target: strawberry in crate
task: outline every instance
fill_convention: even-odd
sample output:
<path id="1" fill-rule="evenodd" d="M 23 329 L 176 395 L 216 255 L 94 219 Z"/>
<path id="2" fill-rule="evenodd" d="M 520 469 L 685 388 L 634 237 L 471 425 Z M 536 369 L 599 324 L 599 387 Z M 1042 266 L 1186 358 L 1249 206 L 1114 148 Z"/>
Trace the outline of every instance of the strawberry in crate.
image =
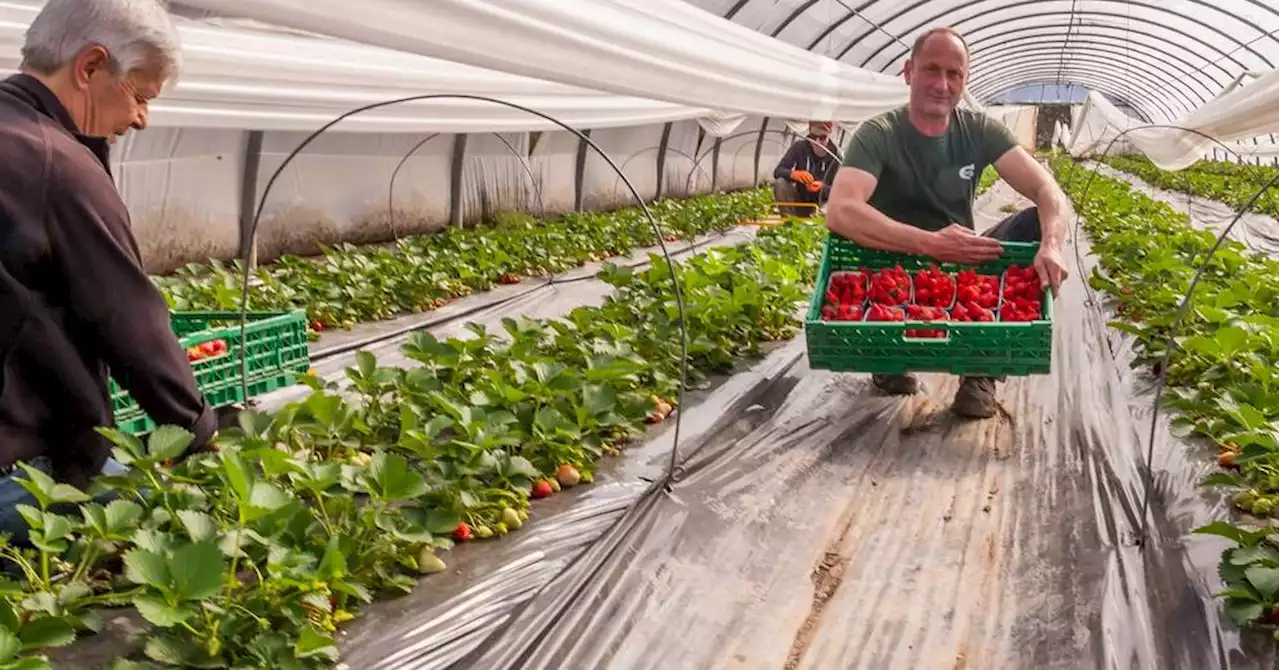
<path id="1" fill-rule="evenodd" d="M 949 307 L 956 298 L 956 283 L 949 274 L 940 271 L 935 263 L 930 268 L 918 270 L 914 278 L 914 302 L 919 305 L 939 307 Z"/>
<path id="2" fill-rule="evenodd" d="M 946 311 L 942 307 L 911 304 L 906 307 L 908 319 L 915 321 L 948 321 L 949 317 Z M 946 338 L 946 331 L 938 329 L 916 329 L 908 328 L 905 336 L 916 338 Z"/>
<path id="3" fill-rule="evenodd" d="M 908 274 L 899 264 L 891 268 L 884 268 L 876 271 L 870 278 L 869 297 L 872 302 L 887 305 L 904 305 L 910 301 L 911 280 Z"/>

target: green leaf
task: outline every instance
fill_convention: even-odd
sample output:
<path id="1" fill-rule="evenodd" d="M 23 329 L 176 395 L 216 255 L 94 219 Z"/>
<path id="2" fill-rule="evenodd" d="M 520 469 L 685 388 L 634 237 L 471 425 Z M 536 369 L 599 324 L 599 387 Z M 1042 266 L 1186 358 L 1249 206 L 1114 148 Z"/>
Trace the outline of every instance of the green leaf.
<path id="1" fill-rule="evenodd" d="M 174 551 L 170 566 L 177 597 L 182 600 L 199 600 L 212 597 L 220 591 L 225 576 L 224 556 L 216 543 L 209 541 L 191 543 Z"/>
<path id="2" fill-rule="evenodd" d="M 18 636 L 22 643 L 24 651 L 31 651 L 49 647 L 59 647 L 71 644 L 76 638 L 75 629 L 61 617 L 41 617 L 32 620 L 23 625 L 18 632 Z"/>
<path id="3" fill-rule="evenodd" d="M 1219 329 L 1215 335 L 1215 339 L 1224 357 L 1232 357 L 1244 347 L 1248 341 L 1248 333 L 1240 327 L 1230 326 Z"/>
<path id="4" fill-rule="evenodd" d="M 169 573 L 163 556 L 152 551 L 144 549 L 132 549 L 124 555 L 125 575 L 132 583 L 150 586 L 162 590 L 167 590 L 169 585 Z"/>
<path id="5" fill-rule="evenodd" d="M 188 534 L 194 541 L 214 540 L 218 533 L 218 529 L 212 517 L 202 512 L 191 510 L 179 510 L 177 514 Z"/>
<path id="6" fill-rule="evenodd" d="M 359 350 L 354 355 L 357 365 L 362 377 L 368 379 L 373 377 L 377 369 L 377 363 L 376 358 L 373 354 L 366 350 Z"/>
<path id="7" fill-rule="evenodd" d="M 401 455 L 385 453 L 375 455 L 369 470 L 369 476 L 375 485 L 375 490 L 370 491 L 379 498 L 386 501 L 409 500 L 419 498 L 427 492 L 427 486 L 425 480 L 417 471 L 410 467 L 407 461 Z"/>
<path id="8" fill-rule="evenodd" d="M 253 507 L 265 510 L 275 510 L 289 503 L 291 499 L 282 489 L 268 482 L 258 482 L 254 484 L 248 503 Z"/>
<path id="9" fill-rule="evenodd" d="M 143 511 L 141 506 L 131 501 L 122 499 L 116 499 L 107 504 L 105 511 L 105 519 L 109 530 L 115 533 L 122 533 L 130 529 L 142 515 Z"/>
<path id="10" fill-rule="evenodd" d="M 179 458 L 191 445 L 195 438 L 194 434 L 180 427 L 172 425 L 160 425 L 147 438 L 147 449 L 149 458 L 156 461 L 161 461 Z"/>
<path id="11" fill-rule="evenodd" d="M 338 657 L 338 651 L 333 638 L 328 635 L 319 632 L 309 627 L 304 627 L 294 648 L 297 658 L 323 658 L 330 661 L 336 661 Z"/>
<path id="12" fill-rule="evenodd" d="M 19 618 L 13 607 L 13 605 L 8 598 L 0 598 L 0 629 L 17 630 L 20 624 Z"/>
<path id="13" fill-rule="evenodd" d="M 1264 605 L 1259 602 L 1233 600 L 1227 602 L 1224 609 L 1230 618 L 1239 626 L 1243 626 L 1252 622 L 1260 618 L 1264 612 Z"/>
<path id="14" fill-rule="evenodd" d="M 598 415 L 613 410 L 617 402 L 617 397 L 612 387 L 606 384 L 588 384 L 583 387 L 583 405 L 592 415 Z"/>
<path id="15" fill-rule="evenodd" d="M 14 479 L 35 497 L 41 509 L 46 509 L 53 501 L 53 493 L 56 483 L 50 476 L 38 469 L 24 462 L 17 463 L 27 475 L 26 479 L 18 478 Z"/>
<path id="16" fill-rule="evenodd" d="M 454 531 L 461 519 L 459 515 L 447 510 L 434 508 L 427 511 L 425 520 L 423 526 L 431 533 L 440 535 L 450 533 Z"/>
<path id="17" fill-rule="evenodd" d="M 141 662 L 124 659 L 116 659 L 106 670 L 156 670 L 156 666 L 150 663 Z"/>
<path id="18" fill-rule="evenodd" d="M 157 595 L 145 593 L 134 597 L 132 602 L 140 614 L 148 621 L 157 626 L 168 628 L 178 625 L 196 615 L 196 610 L 186 605 L 173 606 Z"/>
<path id="19" fill-rule="evenodd" d="M 1195 529 L 1193 532 L 1201 534 L 1217 535 L 1231 540 L 1242 545 L 1245 531 L 1225 521 L 1215 521 Z"/>
<path id="20" fill-rule="evenodd" d="M 224 476 L 239 500 L 243 503 L 247 503 L 253 490 L 254 479 L 251 471 L 247 469 L 239 454 L 231 450 L 225 450 L 219 453 L 222 457 Z"/>
<path id="21" fill-rule="evenodd" d="M 26 657 L 0 666 L 5 670 L 53 670 L 53 666 L 43 657 Z"/>
<path id="22" fill-rule="evenodd" d="M 1264 601 L 1274 602 L 1280 589 L 1280 574 L 1274 566 L 1269 567 L 1263 566 L 1254 566 L 1246 569 L 1245 574 L 1249 582 L 1263 597 Z"/>
<path id="23" fill-rule="evenodd" d="M 0 628 L 0 660 L 7 661 L 16 657 L 21 650 L 21 644 L 17 636 L 10 630 L 6 628 Z"/>

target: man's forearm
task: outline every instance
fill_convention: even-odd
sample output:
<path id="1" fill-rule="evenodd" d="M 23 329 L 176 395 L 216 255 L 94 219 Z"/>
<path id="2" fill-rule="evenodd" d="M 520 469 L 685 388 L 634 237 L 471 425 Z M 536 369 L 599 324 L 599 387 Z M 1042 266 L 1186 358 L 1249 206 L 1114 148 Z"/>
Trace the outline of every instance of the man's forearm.
<path id="1" fill-rule="evenodd" d="M 930 232 L 898 222 L 880 212 L 868 203 L 848 201 L 829 205 L 827 224 L 829 229 L 839 235 L 869 248 L 912 254 L 931 254 L 930 244 L 933 238 Z"/>
<path id="2" fill-rule="evenodd" d="M 1060 247 L 1065 237 L 1068 207 L 1066 196 L 1056 184 L 1051 182 L 1041 189 L 1033 201 L 1036 205 L 1041 229 L 1041 245 L 1055 248 Z"/>

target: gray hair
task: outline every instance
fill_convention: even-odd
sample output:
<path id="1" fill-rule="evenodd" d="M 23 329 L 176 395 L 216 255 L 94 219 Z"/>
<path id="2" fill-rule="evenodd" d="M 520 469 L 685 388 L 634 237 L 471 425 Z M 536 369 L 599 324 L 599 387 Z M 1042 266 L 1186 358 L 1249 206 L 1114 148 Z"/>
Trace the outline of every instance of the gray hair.
<path id="1" fill-rule="evenodd" d="M 160 66 L 169 82 L 175 79 L 182 66 L 182 52 L 176 28 L 163 0 L 49 0 L 28 27 L 22 49 L 22 67 L 48 76 L 70 63 L 86 49 L 96 45 L 105 49 L 110 56 L 113 75 L 122 76 L 143 66 Z"/>

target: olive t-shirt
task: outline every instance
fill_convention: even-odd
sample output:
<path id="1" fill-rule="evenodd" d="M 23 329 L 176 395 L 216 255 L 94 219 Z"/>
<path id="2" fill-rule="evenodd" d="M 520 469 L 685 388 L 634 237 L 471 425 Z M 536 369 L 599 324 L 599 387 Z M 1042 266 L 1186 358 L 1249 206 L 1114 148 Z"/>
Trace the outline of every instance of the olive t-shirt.
<path id="1" fill-rule="evenodd" d="M 921 134 L 910 121 L 905 106 L 868 119 L 857 128 L 845 152 L 844 164 L 867 172 L 879 179 L 868 203 L 892 219 L 927 230 L 939 230 L 954 222 L 974 228 L 972 206 L 980 176 L 986 168 L 1018 143 L 1004 123 L 982 113 L 961 109 L 954 110 L 944 135 L 933 137 Z"/>

